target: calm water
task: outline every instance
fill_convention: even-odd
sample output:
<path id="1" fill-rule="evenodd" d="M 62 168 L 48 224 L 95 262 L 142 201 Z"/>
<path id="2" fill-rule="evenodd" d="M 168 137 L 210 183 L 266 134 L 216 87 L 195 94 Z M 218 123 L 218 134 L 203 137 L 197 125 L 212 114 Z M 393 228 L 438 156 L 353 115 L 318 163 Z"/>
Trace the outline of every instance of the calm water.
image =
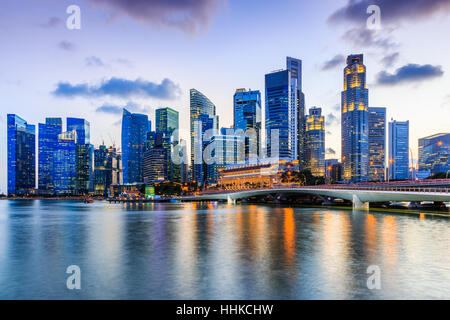
<path id="1" fill-rule="evenodd" d="M 317 208 L 286 208 L 265 206 L 185 203 L 134 205 L 128 206 L 98 202 L 89 205 L 70 201 L 37 200 L 33 201 L 0 201 L 0 299 L 282 299 L 394 299 L 439 298 L 450 299 L 449 220 L 406 215 Z M 81 269 L 81 290 L 68 290 L 66 286 L 66 267 L 77 264 Z M 366 270 L 369 265 L 378 265 L 381 271 L 381 289 L 369 290 L 366 285 L 367 277 Z"/>

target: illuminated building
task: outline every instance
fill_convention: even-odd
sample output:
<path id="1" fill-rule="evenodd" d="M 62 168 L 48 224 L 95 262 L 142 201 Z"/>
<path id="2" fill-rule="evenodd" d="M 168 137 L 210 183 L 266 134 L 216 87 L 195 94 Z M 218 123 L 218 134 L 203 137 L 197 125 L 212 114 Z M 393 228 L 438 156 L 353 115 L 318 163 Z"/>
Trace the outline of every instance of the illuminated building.
<path id="1" fill-rule="evenodd" d="M 112 147 L 108 148 L 104 145 L 100 145 L 99 148 L 94 150 L 94 189 L 93 191 L 95 195 L 107 197 L 110 185 L 115 184 L 122 184 L 121 175 L 121 157 L 117 152 L 116 148 Z"/>
<path id="2" fill-rule="evenodd" d="M 265 75 L 266 105 L 265 119 L 266 129 L 267 157 L 275 157 L 275 151 L 272 152 L 271 145 L 274 141 L 276 136 L 276 132 L 278 132 L 278 146 L 279 158 L 290 160 L 299 160 L 301 165 L 304 166 L 304 140 L 305 126 L 304 103 L 304 95 L 302 92 L 302 60 L 287 57 L 287 69 L 270 73 Z"/>
<path id="3" fill-rule="evenodd" d="M 380 107 L 370 107 L 369 110 L 369 181 L 385 181 L 385 168 L 386 140 L 386 108 Z"/>
<path id="4" fill-rule="evenodd" d="M 53 177 L 54 191 L 56 195 L 75 195 L 77 192 L 76 188 L 77 186 L 77 174 L 76 170 L 77 152 L 77 132 L 74 130 L 69 132 L 65 132 L 59 135 L 58 138 L 53 159 L 54 162 L 53 167 L 54 173 Z"/>
<path id="5" fill-rule="evenodd" d="M 299 171 L 299 161 L 296 160 L 291 162 L 285 160 L 281 160 L 277 163 L 272 163 L 264 160 L 258 163 L 241 163 L 234 165 L 230 165 L 223 169 L 218 170 L 220 174 L 218 184 L 222 189 L 229 190 L 243 190 L 259 188 L 269 188 L 274 186 L 274 185 L 282 183 L 282 174 L 287 171 Z"/>
<path id="6" fill-rule="evenodd" d="M 181 182 L 181 165 L 171 161 L 175 146 L 179 143 L 179 136 L 178 132 L 179 128 L 179 112 L 169 108 L 161 108 L 156 110 L 156 132 L 163 133 L 165 137 L 170 139 L 170 148 L 168 156 L 169 157 L 168 170 L 169 180 L 172 182 Z"/>
<path id="7" fill-rule="evenodd" d="M 39 190 L 44 190 L 52 192 L 54 188 L 53 183 L 53 159 L 56 146 L 58 142 L 58 135 L 62 133 L 62 118 L 46 118 L 46 122 L 38 125 L 39 136 L 38 141 L 38 186 Z"/>
<path id="8" fill-rule="evenodd" d="M 259 90 L 254 91 L 243 89 L 237 89 L 234 95 L 234 129 L 237 134 L 240 130 L 244 132 L 248 130 L 249 134 L 245 136 L 245 158 L 249 159 L 251 153 L 256 159 L 260 154 L 260 141 L 261 119 L 261 94 Z"/>
<path id="9" fill-rule="evenodd" d="M 157 182 L 169 181 L 170 179 L 169 173 L 170 165 L 170 154 L 171 150 L 170 137 L 165 136 L 163 132 L 149 132 L 147 135 L 147 149 L 144 155 L 143 169 L 144 181 L 145 184 L 151 184 Z"/>
<path id="10" fill-rule="evenodd" d="M 368 107 L 368 90 L 366 87 L 366 68 L 363 63 L 363 54 L 351 55 L 347 57 L 347 65 L 344 69 L 344 89 L 341 95 L 341 121 L 342 151 L 343 179 L 347 181 L 356 182 L 368 181 L 369 149 L 369 127 L 368 120 L 369 116 Z"/>
<path id="11" fill-rule="evenodd" d="M 389 175 L 390 179 L 408 179 L 409 175 L 409 121 L 403 122 L 395 121 L 389 122 Z"/>
<path id="12" fill-rule="evenodd" d="M 306 168 L 310 170 L 313 175 L 318 176 L 324 176 L 325 172 L 325 129 L 324 116 L 322 116 L 322 109 L 314 107 L 309 109 L 309 114 L 306 118 L 305 147 L 305 158 Z"/>
<path id="13" fill-rule="evenodd" d="M 441 133 L 419 139 L 418 143 L 419 145 L 419 171 L 429 171 L 429 174 L 433 175 L 441 173 L 449 174 L 450 168 L 450 133 Z"/>
<path id="14" fill-rule="evenodd" d="M 8 194 L 28 193 L 34 189 L 36 184 L 35 178 L 35 126 L 29 124 L 22 118 L 14 114 L 7 114 L 7 136 L 8 188 Z"/>
<path id="15" fill-rule="evenodd" d="M 191 182 L 195 183 L 198 185 L 205 185 L 207 181 L 207 167 L 203 160 L 203 152 L 209 141 L 207 138 L 205 142 L 204 135 L 207 130 L 218 130 L 218 116 L 216 116 L 216 107 L 208 98 L 196 89 L 190 89 L 190 123 L 191 145 Z"/>
<path id="16" fill-rule="evenodd" d="M 139 114 L 133 114 L 123 108 L 122 127 L 122 156 L 123 178 L 123 183 L 134 183 L 143 182 L 143 162 L 147 133 L 150 126 L 147 115 Z"/>

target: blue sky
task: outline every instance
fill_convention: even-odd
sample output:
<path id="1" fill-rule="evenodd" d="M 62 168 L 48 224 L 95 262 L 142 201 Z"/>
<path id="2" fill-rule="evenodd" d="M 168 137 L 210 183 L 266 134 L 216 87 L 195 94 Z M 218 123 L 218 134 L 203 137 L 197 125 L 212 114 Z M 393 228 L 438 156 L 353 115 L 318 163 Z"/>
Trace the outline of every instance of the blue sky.
<path id="1" fill-rule="evenodd" d="M 340 157 L 340 117 L 338 109 L 343 82 L 344 56 L 354 53 L 363 53 L 367 71 L 370 106 L 384 106 L 388 108 L 388 119 L 410 120 L 411 146 L 417 158 L 417 139 L 430 134 L 450 131 L 450 43 L 447 39 L 450 28 L 450 0 L 421 0 L 332 1 L 174 0 L 170 2 L 159 0 L 76 0 L 67 1 L 55 0 L 29 1 L 20 0 L 3 4 L 0 13 L 0 62 L 0 91 L 2 99 L 0 106 L 0 193 L 6 190 L 6 113 L 16 113 L 34 125 L 45 121 L 45 117 L 83 117 L 90 121 L 92 142 L 120 145 L 120 114 L 115 111 L 127 105 L 133 111 L 147 113 L 154 120 L 154 109 L 168 106 L 180 111 L 181 136 L 189 140 L 189 88 L 195 88 L 204 93 L 216 104 L 221 126 L 229 126 L 232 122 L 232 99 L 235 89 L 242 87 L 261 90 L 264 96 L 264 73 L 285 67 L 286 55 L 303 59 L 303 87 L 307 107 L 321 106 L 328 121 L 326 143 L 337 154 L 328 154 L 327 158 Z M 378 4 L 381 9 L 381 29 L 376 31 L 366 29 L 366 9 L 369 4 Z M 66 8 L 73 3 L 81 7 L 81 30 L 66 29 Z"/>

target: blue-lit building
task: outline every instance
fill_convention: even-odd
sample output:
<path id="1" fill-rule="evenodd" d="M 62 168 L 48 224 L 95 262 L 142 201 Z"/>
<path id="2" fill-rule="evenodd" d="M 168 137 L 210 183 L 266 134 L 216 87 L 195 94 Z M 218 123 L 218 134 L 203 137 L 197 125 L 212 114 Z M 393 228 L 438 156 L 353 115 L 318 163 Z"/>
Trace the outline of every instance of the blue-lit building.
<path id="1" fill-rule="evenodd" d="M 368 90 L 366 87 L 366 68 L 363 62 L 363 54 L 357 55 L 349 55 L 347 58 L 347 65 L 344 69 L 344 89 L 341 94 L 341 126 L 342 148 L 343 179 L 346 181 L 357 182 L 363 182 L 368 180 L 369 172 L 369 123 L 368 100 Z"/>
<path id="2" fill-rule="evenodd" d="M 395 180 L 408 179 L 409 177 L 409 121 L 401 122 L 397 121 L 393 121 L 389 123 L 389 175 L 390 179 Z"/>
<path id="3" fill-rule="evenodd" d="M 160 108 L 155 111 L 156 128 L 156 132 L 164 133 L 165 138 L 169 139 L 170 143 L 169 142 L 170 149 L 168 153 L 168 173 L 169 177 L 168 180 L 172 182 L 181 182 L 181 165 L 176 163 L 172 159 L 172 155 L 174 151 L 176 146 L 179 142 L 179 114 L 176 110 L 169 108 Z"/>
<path id="4" fill-rule="evenodd" d="M 7 189 L 9 195 L 27 193 L 36 188 L 36 179 L 35 150 L 35 126 L 29 124 L 22 118 L 14 114 L 7 114 L 7 148 L 8 182 Z"/>
<path id="5" fill-rule="evenodd" d="M 386 147 L 386 108 L 382 107 L 370 107 L 369 112 L 369 181 L 385 181 Z"/>
<path id="6" fill-rule="evenodd" d="M 108 148 L 104 145 L 100 145 L 99 148 L 94 150 L 94 189 L 93 191 L 95 195 L 107 197 L 109 194 L 108 192 L 112 184 L 122 185 L 121 172 L 121 157 L 117 152 L 116 148 L 112 147 Z"/>
<path id="7" fill-rule="evenodd" d="M 147 147 L 144 154 L 143 167 L 143 174 L 144 182 L 146 185 L 158 182 L 166 182 L 171 181 L 170 169 L 171 169 L 170 157 L 171 149 L 171 137 L 166 135 L 162 132 L 147 132 Z"/>
<path id="8" fill-rule="evenodd" d="M 237 89 L 234 95 L 234 129 L 237 133 L 240 131 L 247 132 L 245 139 L 245 155 L 246 159 L 253 158 L 258 158 L 260 155 L 260 142 L 261 120 L 261 93 L 259 90 L 255 90 Z"/>
<path id="9" fill-rule="evenodd" d="M 77 174 L 76 169 L 77 163 L 77 132 L 74 130 L 69 132 L 65 132 L 59 135 L 55 149 L 53 160 L 54 161 L 53 168 L 53 179 L 54 191 L 56 195 L 77 195 Z"/>
<path id="10" fill-rule="evenodd" d="M 149 125 L 148 115 L 130 113 L 127 109 L 123 109 L 122 128 L 122 155 L 123 177 L 123 183 L 127 184 L 134 183 L 141 183 L 144 181 L 143 176 L 143 163 L 147 134 Z"/>
<path id="11" fill-rule="evenodd" d="M 305 127 L 304 102 L 304 95 L 302 91 L 302 60 L 287 57 L 287 69 L 270 73 L 265 75 L 265 87 L 266 97 L 265 115 L 266 131 L 267 157 L 276 157 L 276 150 L 272 150 L 271 144 L 276 142 L 276 132 L 278 132 L 278 146 L 274 146 L 278 151 L 279 158 L 290 160 L 299 160 L 300 167 L 303 167 L 305 163 L 304 157 Z"/>
<path id="12" fill-rule="evenodd" d="M 38 186 L 39 190 L 53 191 L 54 188 L 53 181 L 54 172 L 53 167 L 54 163 L 53 159 L 58 141 L 58 137 L 62 132 L 62 118 L 46 118 L 46 122 L 38 125 L 39 136 L 38 141 Z"/>
<path id="13" fill-rule="evenodd" d="M 195 89 L 190 89 L 190 123 L 191 145 L 191 181 L 201 186 L 206 184 L 207 180 L 207 167 L 203 160 L 203 152 L 206 146 L 209 142 L 209 139 L 204 139 L 205 133 L 209 130 L 218 130 L 218 117 L 216 114 L 216 106 L 203 94 Z"/>
<path id="14" fill-rule="evenodd" d="M 450 178 L 450 133 L 441 133 L 422 138 L 420 138 L 418 142 L 419 153 L 419 172 L 429 172 L 428 176 L 429 175 L 435 175 L 439 173 L 444 173 Z"/>
<path id="15" fill-rule="evenodd" d="M 314 176 L 325 176 L 325 123 L 321 108 L 314 107 L 309 109 L 309 114 L 306 118 L 305 137 L 305 158 L 306 168 L 309 169 Z"/>
<path id="16" fill-rule="evenodd" d="M 90 124 L 87 120 L 80 118 L 67 118 L 67 131 L 71 131 L 75 130 L 77 134 L 77 144 L 82 145 L 91 143 L 90 142 Z"/>

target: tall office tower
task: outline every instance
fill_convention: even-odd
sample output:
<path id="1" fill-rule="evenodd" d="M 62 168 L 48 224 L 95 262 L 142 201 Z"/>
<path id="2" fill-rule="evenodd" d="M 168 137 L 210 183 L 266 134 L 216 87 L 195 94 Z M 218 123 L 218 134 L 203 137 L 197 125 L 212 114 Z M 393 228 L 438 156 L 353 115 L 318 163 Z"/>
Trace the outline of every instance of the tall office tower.
<path id="1" fill-rule="evenodd" d="M 302 92 L 301 69 L 301 60 L 287 57 L 287 69 L 270 73 L 265 75 L 266 105 L 266 111 L 265 115 L 266 121 L 266 132 L 267 156 L 272 157 L 276 156 L 271 148 L 271 144 L 275 142 L 275 130 L 277 130 L 279 143 L 278 150 L 280 159 L 295 160 L 299 160 L 301 168 L 304 166 L 304 134 L 305 130 L 304 111 L 304 95 Z"/>
<path id="2" fill-rule="evenodd" d="M 198 185 L 204 185 L 207 180 L 207 170 L 206 165 L 203 160 L 203 151 L 209 142 L 209 139 L 204 139 L 204 135 L 207 130 L 218 130 L 218 116 L 216 116 L 216 106 L 204 95 L 195 89 L 190 89 L 190 122 L 191 144 L 191 182 L 195 183 Z"/>
<path id="3" fill-rule="evenodd" d="M 87 194 L 93 190 L 94 174 L 93 172 L 94 168 L 94 148 L 92 144 L 90 144 L 90 124 L 87 120 L 79 118 L 67 118 L 67 132 L 76 131 L 77 135 L 76 158 L 76 172 L 77 176 L 76 187 L 78 194 Z"/>
<path id="4" fill-rule="evenodd" d="M 180 148 L 180 154 L 179 152 L 180 158 L 180 181 L 181 183 L 185 183 L 189 182 L 189 176 L 188 172 L 189 172 L 188 164 L 188 160 L 187 158 L 188 154 L 186 145 L 186 141 L 182 139 L 180 139 L 179 150 Z"/>
<path id="5" fill-rule="evenodd" d="M 46 122 L 38 125 L 39 136 L 38 141 L 38 187 L 40 190 L 53 191 L 54 188 L 53 183 L 53 159 L 56 146 L 58 142 L 58 135 L 62 133 L 62 118 L 46 118 Z"/>
<path id="6" fill-rule="evenodd" d="M 123 108 L 122 129 L 122 156 L 123 178 L 123 183 L 127 184 L 143 182 L 143 160 L 148 127 L 148 116 L 141 114 L 133 114 Z"/>
<path id="7" fill-rule="evenodd" d="M 227 128 L 222 128 L 220 134 L 213 135 L 207 146 L 207 154 L 211 156 L 211 161 L 207 161 L 207 185 L 216 185 L 219 179 L 220 171 L 228 165 L 231 165 L 239 163 L 244 163 L 245 157 L 245 137 L 238 134 L 233 134 L 234 130 Z"/>
<path id="8" fill-rule="evenodd" d="M 252 157 L 257 158 L 261 155 L 260 148 L 261 114 L 261 94 L 259 90 L 254 91 L 243 89 L 237 89 L 234 95 L 234 129 L 237 134 L 240 130 L 244 132 L 248 130 L 249 134 L 245 135 L 245 158 L 248 160 L 253 160 Z"/>
<path id="9" fill-rule="evenodd" d="M 447 177 L 450 177 L 450 133 L 441 133 L 419 139 L 418 143 L 419 151 L 419 171 L 426 171 L 428 172 L 427 176 L 436 174 L 441 173 L 445 173 Z"/>
<path id="10" fill-rule="evenodd" d="M 170 162 L 171 142 L 171 138 L 167 136 L 162 132 L 149 132 L 147 135 L 147 149 L 144 154 L 143 167 L 143 171 L 144 183 L 149 184 L 157 182 L 166 182 L 170 180 Z"/>
<path id="11" fill-rule="evenodd" d="M 7 136 L 8 170 L 8 187 L 7 185 L 8 194 L 26 193 L 35 188 L 36 184 L 35 177 L 35 126 L 29 124 L 22 118 L 14 114 L 7 114 Z"/>
<path id="12" fill-rule="evenodd" d="M 100 196 L 108 197 L 108 190 L 112 184 L 120 184 L 119 179 L 120 161 L 120 157 L 117 153 L 116 148 L 112 147 L 108 148 L 104 145 L 100 145 L 98 149 L 95 149 L 94 154 L 94 194 Z"/>
<path id="13" fill-rule="evenodd" d="M 79 118 L 67 118 L 67 132 L 75 130 L 77 134 L 77 144 L 82 145 L 91 143 L 90 142 L 90 124 L 87 120 Z"/>
<path id="14" fill-rule="evenodd" d="M 325 127 L 324 116 L 322 116 L 322 109 L 320 108 L 314 107 L 309 109 L 309 114 L 306 118 L 305 152 L 305 156 L 306 168 L 309 169 L 314 176 L 325 176 Z"/>
<path id="15" fill-rule="evenodd" d="M 347 65 L 344 70 L 344 89 L 341 95 L 341 126 L 342 148 L 343 179 L 346 181 L 357 182 L 363 182 L 368 180 L 369 156 L 369 127 L 368 120 L 369 116 L 368 107 L 368 90 L 366 87 L 366 68 L 363 62 L 363 54 L 351 55 L 347 57 Z"/>
<path id="16" fill-rule="evenodd" d="M 385 181 L 385 168 L 386 140 L 386 108 L 382 107 L 369 107 L 369 176 L 368 181 Z"/>
<path id="17" fill-rule="evenodd" d="M 169 180 L 173 182 L 181 182 L 181 166 L 173 161 L 172 162 L 172 157 L 174 150 L 175 146 L 179 143 L 179 136 L 178 132 L 179 128 L 179 112 L 170 108 L 161 108 L 156 110 L 156 132 L 162 132 L 166 137 L 170 139 L 169 163 L 168 172 L 169 176 Z"/>
<path id="18" fill-rule="evenodd" d="M 53 159 L 54 163 L 53 168 L 53 181 L 55 194 L 60 195 L 75 195 L 77 192 L 76 188 L 77 186 L 77 181 L 76 162 L 77 154 L 76 150 L 77 144 L 77 133 L 74 129 L 73 131 L 65 132 L 57 136 L 59 137 L 56 145 Z"/>
<path id="19" fill-rule="evenodd" d="M 408 179 L 409 175 L 409 121 L 403 122 L 393 121 L 389 123 L 389 175 L 390 179 Z"/>

